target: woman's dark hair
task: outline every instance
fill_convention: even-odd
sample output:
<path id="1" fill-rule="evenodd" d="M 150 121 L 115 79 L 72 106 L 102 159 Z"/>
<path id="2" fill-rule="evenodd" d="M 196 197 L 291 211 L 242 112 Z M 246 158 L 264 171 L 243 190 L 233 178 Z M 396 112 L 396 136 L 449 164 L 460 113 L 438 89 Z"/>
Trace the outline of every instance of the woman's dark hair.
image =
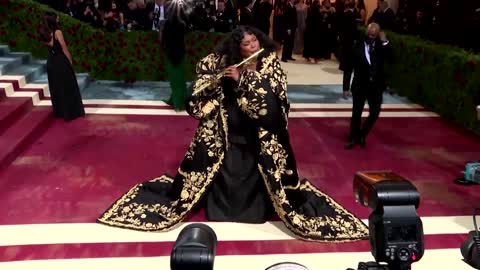
<path id="1" fill-rule="evenodd" d="M 216 48 L 215 53 L 221 56 L 226 56 L 226 65 L 229 66 L 233 65 L 242 61 L 243 59 L 240 53 L 240 44 L 243 39 L 245 34 L 250 34 L 255 35 L 259 43 L 260 47 L 265 50 L 260 54 L 258 58 L 260 59 L 267 56 L 271 53 L 276 51 L 277 47 L 277 44 L 262 32 L 254 27 L 246 26 L 239 26 L 231 32 L 231 34 Z"/>
<path id="2" fill-rule="evenodd" d="M 41 25 L 40 23 L 38 30 L 39 36 L 40 41 L 47 43 L 51 41 L 52 37 L 52 35 L 55 31 L 59 29 L 59 26 L 57 22 L 57 16 L 58 15 L 53 12 L 48 11 L 44 13 L 44 21 Z"/>
<path id="3" fill-rule="evenodd" d="M 49 29 L 53 32 L 54 32 L 59 29 L 59 26 L 57 20 L 58 16 L 57 14 L 53 12 L 48 11 L 44 13 L 44 22 Z"/>
<path id="4" fill-rule="evenodd" d="M 52 31 L 44 24 L 40 24 L 38 30 L 38 36 L 40 41 L 46 43 L 50 42 L 52 38 Z"/>

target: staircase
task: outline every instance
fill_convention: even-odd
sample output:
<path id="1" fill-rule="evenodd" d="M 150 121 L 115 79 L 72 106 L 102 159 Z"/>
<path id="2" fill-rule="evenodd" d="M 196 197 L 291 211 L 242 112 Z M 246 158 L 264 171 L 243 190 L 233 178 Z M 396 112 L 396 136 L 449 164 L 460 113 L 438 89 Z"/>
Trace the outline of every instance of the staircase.
<path id="1" fill-rule="evenodd" d="M 9 46 L 0 45 L 0 171 L 7 166 L 47 128 L 53 119 L 52 110 L 50 106 L 37 106 L 43 101 L 50 99 L 46 69 L 46 60 L 34 60 L 30 53 L 16 52 L 10 52 Z M 77 74 L 77 80 L 81 90 L 87 87 L 89 82 L 88 74 Z"/>

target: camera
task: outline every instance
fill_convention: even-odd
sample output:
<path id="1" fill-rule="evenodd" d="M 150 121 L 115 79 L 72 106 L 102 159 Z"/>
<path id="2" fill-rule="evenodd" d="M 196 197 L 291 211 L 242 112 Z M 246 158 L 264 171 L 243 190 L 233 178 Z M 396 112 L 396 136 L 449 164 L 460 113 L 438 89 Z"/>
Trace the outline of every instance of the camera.
<path id="1" fill-rule="evenodd" d="M 171 253 L 170 262 L 170 266 L 171 270 L 189 270 L 193 269 L 198 270 L 213 270 L 215 256 L 217 243 L 217 237 L 213 229 L 207 225 L 199 223 L 194 223 L 185 227 L 178 236 Z"/>
<path id="2" fill-rule="evenodd" d="M 205 224 L 199 223 L 194 223 L 185 227 L 178 236 L 171 253 L 170 262 L 170 266 L 171 270 L 213 270 L 217 241 L 217 237 L 212 228 Z M 283 262 L 279 263 L 276 263 L 268 267 L 266 270 L 308 270 L 306 267 L 298 263 L 292 262 Z"/>
<path id="3" fill-rule="evenodd" d="M 421 259 L 424 253 L 424 235 L 422 222 L 416 212 L 420 202 L 420 196 L 415 186 L 401 176 L 389 171 L 372 171 L 368 172 L 360 172 L 356 173 L 353 184 L 355 197 L 358 203 L 373 210 L 369 217 L 369 227 L 371 252 L 376 262 L 359 263 L 358 270 L 407 270 L 411 269 L 411 265 Z"/>

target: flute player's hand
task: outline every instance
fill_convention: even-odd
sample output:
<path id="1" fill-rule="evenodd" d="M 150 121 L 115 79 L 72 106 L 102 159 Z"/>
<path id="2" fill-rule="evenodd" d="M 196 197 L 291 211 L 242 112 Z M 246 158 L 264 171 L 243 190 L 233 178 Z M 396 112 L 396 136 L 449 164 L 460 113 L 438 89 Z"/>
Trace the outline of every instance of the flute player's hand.
<path id="1" fill-rule="evenodd" d="M 229 77 L 233 79 L 238 82 L 240 75 L 239 69 L 234 66 L 230 66 L 225 69 L 225 77 Z"/>

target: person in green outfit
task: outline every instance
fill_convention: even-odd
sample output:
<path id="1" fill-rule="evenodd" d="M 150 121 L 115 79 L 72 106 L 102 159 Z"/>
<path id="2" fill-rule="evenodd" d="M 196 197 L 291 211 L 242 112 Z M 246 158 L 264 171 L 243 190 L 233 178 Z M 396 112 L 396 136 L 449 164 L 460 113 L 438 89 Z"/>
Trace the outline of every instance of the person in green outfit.
<path id="1" fill-rule="evenodd" d="M 181 111 L 185 109 L 185 99 L 187 90 L 185 72 L 185 44 L 184 37 L 188 29 L 187 24 L 187 17 L 185 13 L 185 8 L 177 1 L 171 1 L 168 6 L 167 11 L 167 19 L 163 31 L 162 38 L 162 42 L 166 58 L 166 64 L 167 78 L 170 83 L 171 90 L 172 90 L 170 98 L 165 102 L 173 107 L 177 111 Z"/>

